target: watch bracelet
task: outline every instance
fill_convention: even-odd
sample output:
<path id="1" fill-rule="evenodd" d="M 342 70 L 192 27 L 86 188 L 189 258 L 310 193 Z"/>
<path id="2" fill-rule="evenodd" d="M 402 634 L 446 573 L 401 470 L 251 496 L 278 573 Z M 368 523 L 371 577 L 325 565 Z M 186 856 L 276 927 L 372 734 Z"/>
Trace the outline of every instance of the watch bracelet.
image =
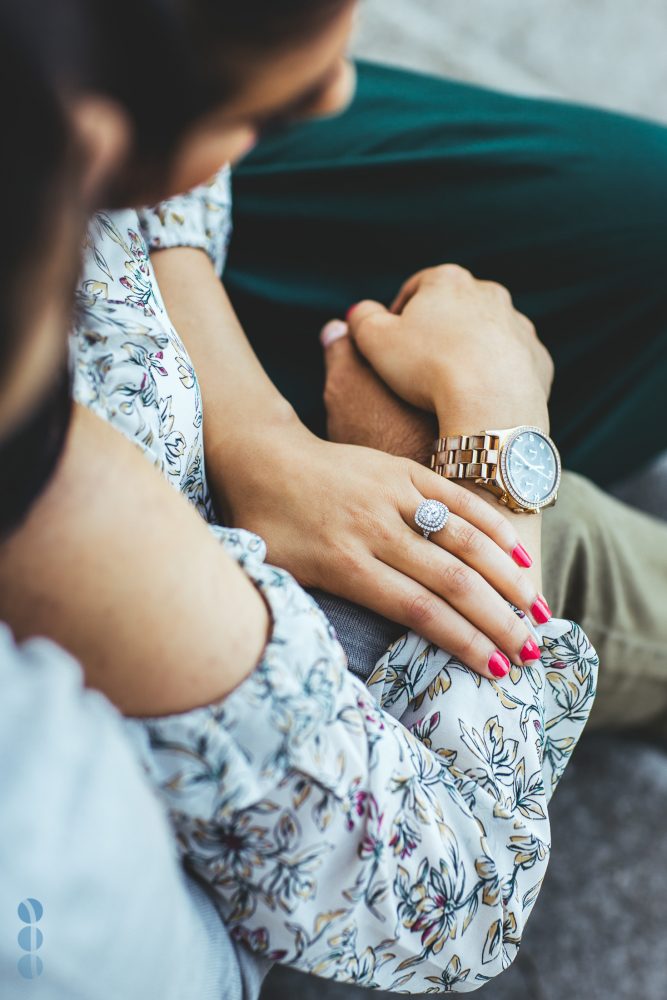
<path id="1" fill-rule="evenodd" d="M 457 435 L 441 437 L 436 441 L 435 450 L 431 458 L 431 469 L 445 478 L 456 480 L 496 480 L 499 460 L 499 439 L 497 435 L 489 434 L 477 434 L 475 435 Z"/>

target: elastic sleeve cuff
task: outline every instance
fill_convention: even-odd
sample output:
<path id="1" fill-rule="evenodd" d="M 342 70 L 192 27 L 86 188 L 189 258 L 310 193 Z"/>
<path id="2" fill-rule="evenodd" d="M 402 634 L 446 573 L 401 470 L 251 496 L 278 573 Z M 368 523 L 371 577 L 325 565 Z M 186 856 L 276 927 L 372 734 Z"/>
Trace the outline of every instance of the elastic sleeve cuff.
<path id="1" fill-rule="evenodd" d="M 139 210 L 138 214 L 142 234 L 150 250 L 165 249 L 179 247 L 191 247 L 203 250 L 210 258 L 217 273 L 221 276 L 224 269 L 232 228 L 230 167 L 226 165 L 208 183 L 198 186 L 187 193 L 166 200 L 153 207 Z"/>
<path id="2" fill-rule="evenodd" d="M 345 654 L 324 614 L 287 572 L 263 563 L 264 542 L 248 532 L 214 528 L 215 534 L 254 582 L 269 606 L 272 619 L 272 634 L 259 664 L 248 678 L 223 701 L 182 714 L 148 720 L 131 720 L 135 738 L 142 742 L 142 755 L 156 783 L 178 794 L 178 809 L 186 813 L 196 804 L 196 812 L 220 818 L 263 801 L 291 770 L 307 774 L 338 797 L 344 794 L 357 763 L 352 751 L 344 762 L 339 750 L 347 741 L 340 709 L 345 686 L 352 681 L 364 695 L 363 687 L 348 675 Z M 219 774 L 225 781 L 210 782 L 211 772 Z M 192 749 L 184 760 L 182 746 Z"/>

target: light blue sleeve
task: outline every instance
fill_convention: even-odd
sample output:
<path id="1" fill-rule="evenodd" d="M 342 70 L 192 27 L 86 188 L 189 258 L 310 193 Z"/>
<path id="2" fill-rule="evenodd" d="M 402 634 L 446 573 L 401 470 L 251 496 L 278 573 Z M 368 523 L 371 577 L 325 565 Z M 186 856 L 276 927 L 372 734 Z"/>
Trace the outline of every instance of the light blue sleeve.
<path id="1" fill-rule="evenodd" d="M 5 625 L 0 627 L 0 996 L 14 1000 L 148 1000 L 250 1000 L 258 995 L 264 965 L 238 954 L 207 894 L 183 873 L 166 819 L 125 737 L 119 715 L 101 695 L 83 689 L 80 667 L 52 643 L 36 639 L 17 647 Z"/>

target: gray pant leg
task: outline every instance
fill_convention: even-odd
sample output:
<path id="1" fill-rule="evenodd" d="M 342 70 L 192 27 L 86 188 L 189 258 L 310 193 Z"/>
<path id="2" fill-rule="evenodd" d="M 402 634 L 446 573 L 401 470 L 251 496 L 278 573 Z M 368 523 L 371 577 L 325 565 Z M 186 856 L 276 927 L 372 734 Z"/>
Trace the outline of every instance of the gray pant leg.
<path id="1" fill-rule="evenodd" d="M 377 662 L 391 643 L 397 639 L 406 631 L 404 627 L 390 621 L 360 606 L 315 589 L 310 593 L 322 609 L 333 626 L 348 657 L 350 670 L 364 682 L 368 679 Z"/>

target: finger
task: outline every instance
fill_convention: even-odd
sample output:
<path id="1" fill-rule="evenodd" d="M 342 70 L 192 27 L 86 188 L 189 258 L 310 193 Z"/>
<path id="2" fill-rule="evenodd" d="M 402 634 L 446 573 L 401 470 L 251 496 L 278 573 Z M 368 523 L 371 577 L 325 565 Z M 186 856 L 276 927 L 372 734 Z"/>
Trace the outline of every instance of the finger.
<path id="1" fill-rule="evenodd" d="M 369 381 L 373 384 L 377 378 L 358 352 L 348 333 L 348 325 L 340 320 L 333 320 L 325 326 L 319 336 L 324 348 L 325 370 L 324 403 L 329 417 L 329 437 L 334 429 L 331 423 L 332 409 L 335 410 L 336 402 L 340 408 L 341 400 L 352 399 L 356 391 L 362 393 L 367 390 Z M 334 438 L 339 441 L 338 434 L 334 431 Z"/>
<path id="2" fill-rule="evenodd" d="M 451 514 L 444 529 L 430 535 L 430 542 L 449 552 L 463 563 L 480 574 L 489 585 L 503 598 L 528 614 L 539 596 L 529 575 L 488 535 L 474 525 L 455 514 Z M 414 512 L 406 512 L 406 523 L 414 529 Z"/>
<path id="3" fill-rule="evenodd" d="M 463 287 L 468 289 L 476 280 L 468 270 L 457 264 L 448 263 L 422 270 L 407 280 L 400 290 L 391 307 L 391 312 L 397 314 L 402 313 L 412 298 L 427 285 L 446 285 L 451 291 Z"/>
<path id="4" fill-rule="evenodd" d="M 511 667 L 508 659 L 486 635 L 435 594 L 416 581 L 379 560 L 374 560 L 365 571 L 356 574 L 353 586 L 353 599 L 391 620 L 399 623 L 449 653 L 474 672 L 492 681 L 498 681 L 508 674 Z M 349 583 L 345 592 L 350 596 Z"/>
<path id="5" fill-rule="evenodd" d="M 378 373 L 383 378 L 387 366 L 391 370 L 392 355 L 395 348 L 387 334 L 400 322 L 398 317 L 393 316 L 382 304 L 368 300 L 359 303 L 348 312 L 347 320 L 351 337 L 360 353 Z"/>
<path id="6" fill-rule="evenodd" d="M 507 306 L 513 306 L 513 299 L 511 293 L 507 287 L 497 282 L 493 281 L 478 279 L 477 285 L 493 298 Z"/>
<path id="7" fill-rule="evenodd" d="M 413 462 L 411 469 L 411 477 L 413 483 L 423 498 L 432 498 L 440 501 L 467 523 L 476 527 L 490 538 L 521 567 L 529 569 L 532 564 L 532 557 L 525 550 L 516 531 L 505 516 L 495 507 L 460 484 L 447 480 L 434 472 Z"/>
<path id="8" fill-rule="evenodd" d="M 518 667 L 532 660 L 539 659 L 540 655 L 525 619 L 518 616 L 498 592 L 476 571 L 452 554 L 408 528 L 404 541 L 398 546 L 392 545 L 386 552 L 376 551 L 377 556 L 405 575 L 410 577 L 444 601 L 490 641 Z"/>
<path id="9" fill-rule="evenodd" d="M 425 269 L 409 277 L 401 287 L 396 297 L 390 307 L 390 311 L 394 314 L 400 314 L 410 300 L 418 291 L 426 275 L 429 273 L 430 269 Z"/>
<path id="10" fill-rule="evenodd" d="M 459 484 L 446 480 L 429 470 L 415 463 L 411 463 L 413 485 L 416 485 L 420 495 L 415 506 L 415 510 L 422 498 L 433 498 L 443 503 L 454 513 L 470 524 L 474 525 L 496 542 L 503 551 L 509 554 L 517 565 L 523 569 L 529 569 L 532 565 L 532 558 L 523 545 L 516 531 L 504 515 L 493 505 Z M 528 609 L 518 604 L 519 609 L 528 611 L 534 624 L 544 625 L 552 617 L 547 600 L 539 593 Z"/>
<path id="11" fill-rule="evenodd" d="M 346 386 L 354 382 L 359 391 L 372 390 L 377 393 L 377 387 L 381 387 L 383 397 L 391 392 L 362 357 L 348 333 L 348 325 L 339 321 L 333 321 L 322 330 L 321 339 L 325 348 L 325 365 L 327 382 L 333 380 L 345 380 Z M 327 327 L 334 328 L 332 332 L 327 332 Z"/>
<path id="12" fill-rule="evenodd" d="M 327 363 L 331 360 L 333 347 L 334 343 L 339 343 L 346 338 L 349 340 L 349 329 L 347 324 L 341 320 L 335 319 L 325 325 L 320 334 L 320 341 L 325 352 L 325 356 Z"/>
<path id="13" fill-rule="evenodd" d="M 344 380 L 348 386 L 351 381 L 355 381 L 360 389 L 372 389 L 377 392 L 377 387 L 381 385 L 383 396 L 390 392 L 363 358 L 349 335 L 348 324 L 334 319 L 323 328 L 320 337 L 325 353 L 325 364 L 327 385 L 333 380 Z"/>
<path id="14" fill-rule="evenodd" d="M 371 319 L 377 322 L 390 317 L 390 312 L 383 304 L 373 300 L 363 300 L 350 307 L 346 316 L 346 321 L 349 325 L 351 334 L 354 338 L 356 331 L 361 324 Z"/>

